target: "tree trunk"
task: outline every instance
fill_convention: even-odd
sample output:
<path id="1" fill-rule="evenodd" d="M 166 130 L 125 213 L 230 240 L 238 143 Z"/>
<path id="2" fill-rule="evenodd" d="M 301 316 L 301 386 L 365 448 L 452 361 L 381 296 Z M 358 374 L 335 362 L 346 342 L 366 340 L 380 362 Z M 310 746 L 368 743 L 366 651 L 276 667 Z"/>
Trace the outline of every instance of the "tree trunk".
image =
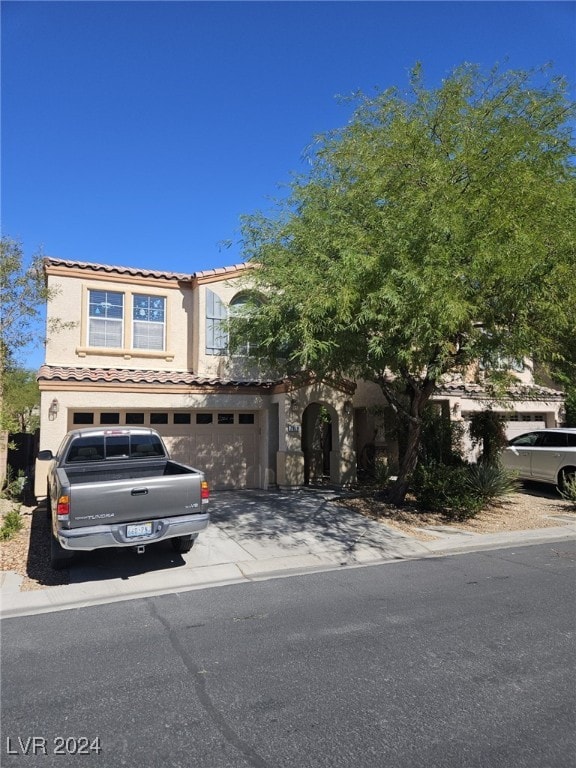
<path id="1" fill-rule="evenodd" d="M 406 448 L 401 461 L 397 479 L 390 488 L 388 499 L 392 504 L 399 506 L 403 504 L 408 490 L 411 477 L 418 463 L 418 454 L 422 431 L 422 415 L 425 408 L 430 399 L 435 387 L 435 382 L 427 379 L 420 387 L 413 386 L 410 390 L 410 405 Z"/>

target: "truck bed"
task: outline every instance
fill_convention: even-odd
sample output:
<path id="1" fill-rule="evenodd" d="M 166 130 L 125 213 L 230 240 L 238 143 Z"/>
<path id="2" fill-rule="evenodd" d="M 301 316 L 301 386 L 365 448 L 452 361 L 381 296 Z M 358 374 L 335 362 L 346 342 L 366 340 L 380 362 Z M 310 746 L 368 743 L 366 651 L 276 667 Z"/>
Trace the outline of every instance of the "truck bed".
<path id="1" fill-rule="evenodd" d="M 71 486 L 76 485 L 91 483 L 133 479 L 138 480 L 151 477 L 160 477 L 173 475 L 190 474 L 194 472 L 191 468 L 170 460 L 165 459 L 152 461 L 140 462 L 129 461 L 111 465 L 110 461 L 100 464 L 76 466 L 70 464 L 65 466 L 66 475 Z"/>
<path id="2" fill-rule="evenodd" d="M 96 522 L 114 524 L 202 513 L 201 492 L 202 473 L 195 469 L 166 458 L 142 461 L 124 460 L 65 465 L 56 471 L 60 487 L 67 490 L 70 501 L 69 519 L 61 521 L 64 528 L 75 528 L 92 525 Z"/>

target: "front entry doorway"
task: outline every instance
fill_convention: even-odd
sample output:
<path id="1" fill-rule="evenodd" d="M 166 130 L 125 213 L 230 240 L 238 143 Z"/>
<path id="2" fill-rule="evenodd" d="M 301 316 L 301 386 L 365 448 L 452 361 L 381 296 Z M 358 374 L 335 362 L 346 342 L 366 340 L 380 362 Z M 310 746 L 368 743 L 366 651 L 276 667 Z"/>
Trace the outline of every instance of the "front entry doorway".
<path id="1" fill-rule="evenodd" d="M 333 417 L 333 409 L 320 403 L 312 403 L 306 407 L 303 414 L 302 427 L 302 449 L 304 456 L 304 481 L 306 485 L 327 483 L 331 481 L 331 463 L 330 459 L 334 443 L 334 432 L 336 421 Z"/>

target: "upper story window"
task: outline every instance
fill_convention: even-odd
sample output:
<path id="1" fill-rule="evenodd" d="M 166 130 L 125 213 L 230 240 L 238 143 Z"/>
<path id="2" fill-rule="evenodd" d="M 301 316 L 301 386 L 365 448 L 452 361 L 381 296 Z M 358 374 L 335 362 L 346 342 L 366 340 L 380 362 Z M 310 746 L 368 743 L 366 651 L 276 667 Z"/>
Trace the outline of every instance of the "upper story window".
<path id="1" fill-rule="evenodd" d="M 165 299 L 161 297 L 137 294 L 133 295 L 133 349 L 163 350 L 165 342 Z"/>
<path id="2" fill-rule="evenodd" d="M 82 353 L 89 353 L 91 347 L 95 350 L 118 350 L 117 354 L 129 354 L 131 350 L 142 350 L 153 354 L 163 353 L 166 348 L 166 314 L 167 298 L 162 296 L 137 293 L 95 289 L 88 289 L 88 348 L 79 348 Z"/>
<path id="3" fill-rule="evenodd" d="M 228 337 L 225 327 L 225 322 L 227 318 L 227 311 L 225 306 L 219 297 L 210 289 L 206 289 L 206 354 L 211 355 L 221 355 L 226 353 L 228 345 Z"/>
<path id="4" fill-rule="evenodd" d="M 98 290 L 89 290 L 89 345 L 97 347 L 123 347 L 123 317 L 124 297 L 122 293 Z"/>
<path id="5" fill-rule="evenodd" d="M 253 313 L 261 303 L 260 299 L 253 294 L 242 293 L 233 298 L 230 304 L 230 312 L 231 316 L 245 314 Z M 249 356 L 254 354 L 257 349 L 257 345 L 252 342 L 246 341 L 235 350 L 235 354 L 243 356 Z"/>
<path id="6" fill-rule="evenodd" d="M 228 308 L 215 293 L 207 288 L 206 293 L 206 355 L 223 355 L 229 353 L 229 339 L 226 326 L 228 318 L 239 314 L 253 311 L 262 301 L 254 294 L 240 293 L 231 300 Z M 234 350 L 234 355 L 248 356 L 256 352 L 256 345 L 247 341 Z"/>

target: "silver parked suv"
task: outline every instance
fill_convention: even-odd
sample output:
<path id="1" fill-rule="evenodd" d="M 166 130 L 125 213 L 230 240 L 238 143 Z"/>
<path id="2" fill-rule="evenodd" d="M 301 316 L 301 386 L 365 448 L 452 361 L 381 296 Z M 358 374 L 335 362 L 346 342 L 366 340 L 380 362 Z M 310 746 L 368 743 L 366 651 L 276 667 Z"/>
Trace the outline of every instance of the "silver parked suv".
<path id="1" fill-rule="evenodd" d="M 512 439 L 502 453 L 502 461 L 505 467 L 518 473 L 520 479 L 549 483 L 562 488 L 567 478 L 576 477 L 576 428 L 558 428 L 554 429 L 543 429 L 523 434 Z"/>

